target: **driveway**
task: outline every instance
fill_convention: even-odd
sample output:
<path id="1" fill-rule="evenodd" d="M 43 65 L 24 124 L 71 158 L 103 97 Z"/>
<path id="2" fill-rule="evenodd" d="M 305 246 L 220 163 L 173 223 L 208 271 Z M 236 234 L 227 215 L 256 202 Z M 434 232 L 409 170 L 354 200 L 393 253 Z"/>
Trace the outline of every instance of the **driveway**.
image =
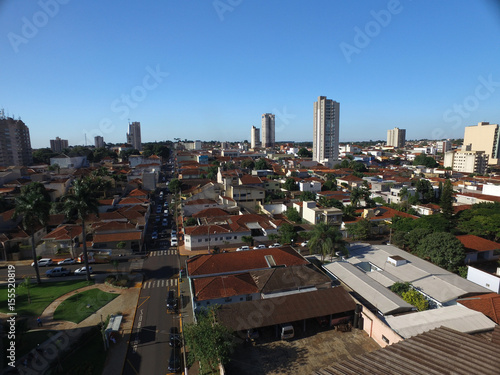
<path id="1" fill-rule="evenodd" d="M 381 347 L 362 330 L 354 329 L 350 332 L 342 332 L 331 329 L 322 330 L 318 327 L 316 335 L 309 329 L 311 336 L 294 338 L 290 341 L 273 340 L 272 330 L 267 329 L 254 346 L 247 344 L 240 344 L 233 355 L 232 360 L 226 367 L 227 374 L 244 375 L 264 374 L 268 375 L 287 374 L 310 374 L 314 371 L 350 357 L 369 352 Z"/>

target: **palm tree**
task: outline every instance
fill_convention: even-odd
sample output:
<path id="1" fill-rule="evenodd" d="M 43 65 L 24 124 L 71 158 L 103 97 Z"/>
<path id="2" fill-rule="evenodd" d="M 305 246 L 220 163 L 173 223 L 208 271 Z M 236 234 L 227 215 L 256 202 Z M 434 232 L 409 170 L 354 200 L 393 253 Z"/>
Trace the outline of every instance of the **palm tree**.
<path id="1" fill-rule="evenodd" d="M 350 197 L 351 205 L 354 205 L 352 206 L 357 207 L 360 202 L 360 201 L 363 196 L 363 192 L 361 188 L 355 187 L 351 190 Z"/>
<path id="2" fill-rule="evenodd" d="M 31 235 L 32 251 L 32 255 L 36 274 L 37 284 L 41 283 L 36 252 L 36 247 L 34 235 L 38 224 L 45 226 L 48 220 L 51 205 L 50 202 L 50 197 L 43 184 L 37 182 L 33 182 L 22 188 L 20 196 L 16 198 L 14 217 L 22 216 L 22 226 L 25 231 Z"/>
<path id="3" fill-rule="evenodd" d="M 90 276 L 86 240 L 86 233 L 85 220 L 91 213 L 98 214 L 98 202 L 93 194 L 92 185 L 88 180 L 81 178 L 73 182 L 73 190 L 72 194 L 66 195 L 64 198 L 64 210 L 67 217 L 76 217 L 81 220 L 82 224 L 83 248 L 84 264 L 85 262 L 87 281 L 91 281 Z"/>
<path id="4" fill-rule="evenodd" d="M 346 243 L 343 239 L 342 233 L 335 227 L 324 223 L 318 223 L 311 232 L 311 236 L 308 245 L 309 249 L 314 253 L 320 253 L 322 256 L 322 262 L 325 255 L 329 254 L 332 256 L 337 251 L 342 251 L 344 254 L 346 251 Z"/>

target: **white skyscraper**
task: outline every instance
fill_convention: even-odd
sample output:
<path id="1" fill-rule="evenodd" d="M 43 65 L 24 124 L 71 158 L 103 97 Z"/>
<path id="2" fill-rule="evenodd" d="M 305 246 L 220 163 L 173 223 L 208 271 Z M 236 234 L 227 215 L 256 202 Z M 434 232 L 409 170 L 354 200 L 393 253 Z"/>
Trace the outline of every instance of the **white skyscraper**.
<path id="1" fill-rule="evenodd" d="M 394 129 L 391 129 L 387 131 L 387 146 L 391 146 L 399 148 L 403 148 L 405 146 L 406 130 L 395 127 Z"/>
<path id="2" fill-rule="evenodd" d="M 324 96 L 319 96 L 318 101 L 314 103 L 314 115 L 313 138 L 313 160 L 321 163 L 330 164 L 338 160 L 339 146 L 339 125 L 340 103 L 327 98 Z"/>
<path id="3" fill-rule="evenodd" d="M 261 140 L 262 147 L 274 147 L 275 143 L 275 115 L 273 114 L 267 113 L 262 115 L 261 129 L 261 133 L 262 141 Z"/>
<path id="4" fill-rule="evenodd" d="M 127 143 L 131 144 L 133 148 L 138 150 L 141 151 L 142 149 L 141 135 L 141 131 L 140 122 L 133 122 L 129 124 L 129 131 L 127 134 Z"/>

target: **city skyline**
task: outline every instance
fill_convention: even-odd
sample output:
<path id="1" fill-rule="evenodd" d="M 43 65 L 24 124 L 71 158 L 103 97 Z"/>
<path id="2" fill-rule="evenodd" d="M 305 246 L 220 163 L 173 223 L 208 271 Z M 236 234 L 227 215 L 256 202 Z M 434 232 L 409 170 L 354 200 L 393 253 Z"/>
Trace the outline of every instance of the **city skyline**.
<path id="1" fill-rule="evenodd" d="M 3 2 L 0 10 L 0 46 L 3 56 L 0 78 L 5 89 L 0 94 L 0 106 L 9 116 L 20 117 L 30 129 L 32 148 L 46 148 L 55 135 L 68 140 L 70 145 L 91 144 L 95 136 L 103 136 L 107 143 L 124 143 L 129 122 L 142 122 L 142 142 L 195 138 L 203 140 L 238 141 L 249 140 L 248 129 L 259 124 L 261 113 L 275 113 L 275 141 L 313 141 L 313 117 L 311 106 L 318 96 L 333 98 L 342 103 L 340 141 L 384 140 L 388 129 L 396 127 L 407 129 L 407 139 L 463 138 L 464 128 L 482 122 L 499 123 L 497 105 L 500 94 L 500 52 L 495 38 L 500 30 L 500 7 L 492 0 L 446 3 L 399 1 L 378 1 L 354 4 L 319 1 L 313 6 L 297 1 L 288 2 L 286 13 L 281 3 L 228 1 L 200 3 L 196 6 L 180 3 L 123 4 L 113 0 L 105 3 L 48 0 L 30 3 Z M 198 105 L 193 107 L 193 95 Z"/>

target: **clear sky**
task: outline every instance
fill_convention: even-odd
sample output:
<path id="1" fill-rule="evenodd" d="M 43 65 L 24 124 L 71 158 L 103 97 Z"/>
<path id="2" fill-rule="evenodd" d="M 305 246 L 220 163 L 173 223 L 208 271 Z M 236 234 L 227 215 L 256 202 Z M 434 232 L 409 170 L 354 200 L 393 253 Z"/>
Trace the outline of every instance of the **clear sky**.
<path id="1" fill-rule="evenodd" d="M 29 126 L 33 148 L 49 147 L 49 140 L 59 136 L 73 145 L 93 142 L 94 135 L 103 135 L 105 142 L 124 142 L 129 120 L 141 122 L 143 142 L 180 139 L 249 141 L 251 125 L 260 127 L 261 113 L 276 113 L 276 140 L 312 141 L 313 103 L 321 95 L 340 102 L 340 141 L 386 139 L 386 130 L 397 126 L 406 129 L 407 139 L 462 137 L 464 127 L 482 121 L 500 123 L 500 4 L 495 0 L 349 1 L 345 0 L 289 1 L 267 0 L 144 1 L 121 0 L 45 0 L 35 1 L 1 0 L 0 5 L 0 106 L 9 115 L 19 116 Z"/>

